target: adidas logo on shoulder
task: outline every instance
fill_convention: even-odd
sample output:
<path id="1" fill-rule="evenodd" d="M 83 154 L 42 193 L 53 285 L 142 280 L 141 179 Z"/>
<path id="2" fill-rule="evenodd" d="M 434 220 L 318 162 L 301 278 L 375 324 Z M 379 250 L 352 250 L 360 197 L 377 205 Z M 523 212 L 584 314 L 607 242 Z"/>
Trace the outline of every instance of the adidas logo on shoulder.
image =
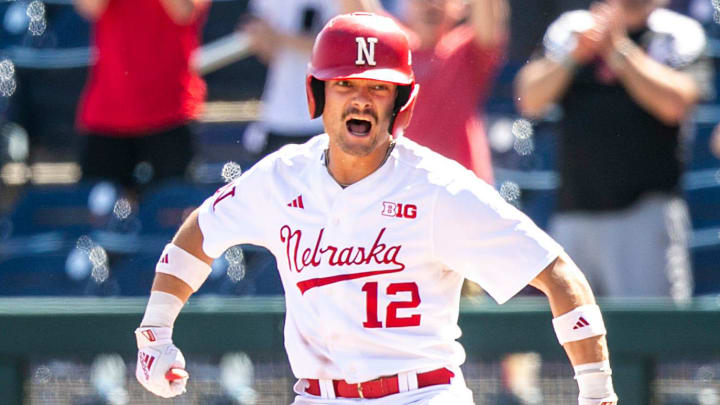
<path id="1" fill-rule="evenodd" d="M 293 207 L 297 208 L 304 209 L 303 198 L 302 200 L 302 195 L 300 195 L 294 199 L 289 203 L 286 205 L 289 207 Z"/>

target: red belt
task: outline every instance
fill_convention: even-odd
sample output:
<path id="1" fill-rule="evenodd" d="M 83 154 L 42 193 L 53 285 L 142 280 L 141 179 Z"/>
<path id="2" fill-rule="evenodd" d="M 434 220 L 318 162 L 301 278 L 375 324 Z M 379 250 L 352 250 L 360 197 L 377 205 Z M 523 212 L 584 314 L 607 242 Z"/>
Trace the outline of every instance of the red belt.
<path id="1" fill-rule="evenodd" d="M 336 397 L 349 398 L 380 398 L 385 396 L 399 393 L 398 375 L 394 375 L 379 378 L 361 383 L 349 383 L 344 380 L 334 380 L 332 381 Z M 436 385 L 449 384 L 454 376 L 453 372 L 446 368 L 442 368 L 422 373 L 417 373 L 417 382 L 418 388 Z M 304 391 L 315 396 L 321 396 L 320 384 L 318 379 L 305 379 L 310 384 Z"/>

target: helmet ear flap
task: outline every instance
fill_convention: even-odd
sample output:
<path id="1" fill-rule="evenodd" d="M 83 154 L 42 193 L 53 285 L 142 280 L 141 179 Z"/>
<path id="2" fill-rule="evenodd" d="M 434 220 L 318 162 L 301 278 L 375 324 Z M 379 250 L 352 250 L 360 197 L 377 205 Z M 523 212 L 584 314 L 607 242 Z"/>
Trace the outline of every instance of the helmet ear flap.
<path id="1" fill-rule="evenodd" d="M 324 109 L 324 91 L 325 85 L 324 81 L 319 80 L 309 74 L 306 80 L 306 93 L 308 102 L 308 106 L 310 115 L 313 119 L 321 116 Z"/>
<path id="2" fill-rule="evenodd" d="M 402 135 L 409 124 L 420 87 L 419 84 L 411 84 L 413 85 L 402 86 L 398 86 L 398 92 L 396 98 L 393 117 L 390 124 L 391 134 L 396 138 Z"/>
<path id="3" fill-rule="evenodd" d="M 397 93 L 394 108 L 394 114 L 397 114 L 408 101 L 412 92 L 413 86 L 409 85 L 404 85 L 400 86 L 397 86 Z"/>

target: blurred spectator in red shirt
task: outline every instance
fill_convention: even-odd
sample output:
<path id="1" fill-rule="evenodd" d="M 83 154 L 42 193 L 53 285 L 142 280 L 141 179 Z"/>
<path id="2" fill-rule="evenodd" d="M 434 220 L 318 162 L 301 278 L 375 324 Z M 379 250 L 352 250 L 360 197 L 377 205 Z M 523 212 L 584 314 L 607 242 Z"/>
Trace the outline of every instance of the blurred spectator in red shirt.
<path id="1" fill-rule="evenodd" d="M 509 8 L 506 0 L 470 0 L 466 6 L 461 0 L 401 0 L 398 13 L 408 29 L 413 49 L 412 59 L 416 80 L 421 87 L 411 123 L 406 132 L 406 136 L 462 164 L 488 183 L 493 183 L 493 178 L 490 153 L 480 112 L 483 104 L 491 90 L 495 74 L 501 64 L 508 37 L 507 23 L 509 14 Z M 362 0 L 364 10 L 380 13 L 385 12 L 377 0 Z"/>
<path id="2" fill-rule="evenodd" d="M 200 44 L 201 30 L 209 3 L 205 0 L 74 0 L 77 11 L 93 22 L 93 41 L 97 54 L 96 63 L 92 66 L 83 96 L 78 109 L 77 124 L 81 132 L 87 134 L 87 142 L 82 157 L 83 176 L 87 179 L 108 179 L 135 191 L 141 183 L 183 176 L 193 156 L 193 141 L 189 123 L 197 117 L 201 111 L 206 92 L 205 84 L 190 65 L 191 55 Z"/>

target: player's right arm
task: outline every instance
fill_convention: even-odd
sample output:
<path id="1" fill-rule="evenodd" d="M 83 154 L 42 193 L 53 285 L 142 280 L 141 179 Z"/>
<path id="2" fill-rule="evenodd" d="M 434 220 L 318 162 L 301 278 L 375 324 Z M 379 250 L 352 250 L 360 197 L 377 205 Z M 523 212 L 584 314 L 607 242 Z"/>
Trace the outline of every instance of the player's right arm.
<path id="1" fill-rule="evenodd" d="M 175 320 L 187 300 L 200 286 L 208 276 L 213 259 L 205 254 L 202 247 L 203 237 L 198 221 L 199 212 L 197 208 L 184 222 L 170 244 L 166 246 L 160 258 L 147 307 L 139 328 L 135 332 L 139 352 L 136 370 L 136 378 L 147 389 L 157 395 L 166 398 L 182 394 L 189 376 L 184 370 L 185 366 L 184 356 L 172 341 L 172 332 Z"/>
<path id="2" fill-rule="evenodd" d="M 543 291 L 549 299 L 554 318 L 552 323 L 559 341 L 566 351 L 574 367 L 580 392 L 579 405 L 615 405 L 617 401 L 613 389 L 603 319 L 587 280 L 563 249 L 524 214 L 508 203 L 489 184 L 483 183 L 471 174 L 456 173 L 453 182 L 445 186 L 439 193 L 436 201 L 433 251 L 436 257 L 448 267 L 477 283 L 501 305 L 529 284 Z"/>
<path id="3" fill-rule="evenodd" d="M 268 238 L 265 205 L 259 203 L 261 194 L 268 191 L 269 176 L 273 169 L 273 159 L 263 159 L 252 168 L 233 181 L 220 188 L 185 220 L 171 242 L 167 244 L 161 254 L 155 270 L 156 274 L 144 316 L 135 333 L 139 350 L 136 372 L 137 379 L 145 388 L 157 395 L 167 398 L 183 394 L 188 376 L 184 370 L 185 362 L 183 355 L 173 343 L 172 334 L 175 321 L 188 298 L 202 286 L 211 271 L 211 262 L 232 246 L 247 243 L 263 245 Z"/>
<path id="4" fill-rule="evenodd" d="M 98 19 L 106 9 L 110 0 L 73 0 L 76 11 L 82 16 L 90 21 L 94 21 Z"/>
<path id="5" fill-rule="evenodd" d="M 203 236 L 198 223 L 198 211 L 196 208 L 188 217 L 177 232 L 172 241 L 174 245 L 184 250 L 196 258 L 210 266 L 214 259 L 206 255 L 202 248 Z M 159 291 L 175 295 L 184 303 L 185 303 L 194 290 L 184 281 L 168 273 L 156 273 L 151 291 Z"/>

